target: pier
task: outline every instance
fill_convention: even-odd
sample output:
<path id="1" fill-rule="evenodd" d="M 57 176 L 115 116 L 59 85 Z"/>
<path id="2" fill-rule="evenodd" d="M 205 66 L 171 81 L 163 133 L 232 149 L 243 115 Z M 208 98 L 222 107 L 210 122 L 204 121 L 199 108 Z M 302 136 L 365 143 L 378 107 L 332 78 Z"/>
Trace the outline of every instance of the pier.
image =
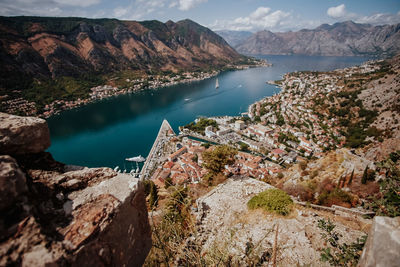
<path id="1" fill-rule="evenodd" d="M 164 144 L 168 143 L 170 138 L 176 136 L 176 135 L 168 121 L 164 119 L 152 147 L 147 157 L 139 176 L 141 180 L 149 179 L 151 174 L 151 171 L 157 166 L 159 157 L 159 154 L 162 154 L 160 150 L 162 149 L 164 145 Z"/>

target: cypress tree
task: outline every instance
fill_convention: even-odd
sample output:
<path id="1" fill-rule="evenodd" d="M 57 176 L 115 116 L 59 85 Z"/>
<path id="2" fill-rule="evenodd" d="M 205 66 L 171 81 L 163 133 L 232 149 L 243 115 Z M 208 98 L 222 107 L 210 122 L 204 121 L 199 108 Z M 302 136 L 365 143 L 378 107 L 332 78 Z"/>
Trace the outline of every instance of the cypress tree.
<path id="1" fill-rule="evenodd" d="M 351 174 L 348 184 L 349 185 L 351 185 L 353 179 L 354 173 L 354 167 Z"/>
<path id="2" fill-rule="evenodd" d="M 367 166 L 364 171 L 361 182 L 363 183 L 361 184 L 366 184 L 368 177 L 368 166 Z"/>
<path id="3" fill-rule="evenodd" d="M 341 189 L 339 188 L 341 188 L 342 177 L 342 175 L 339 179 L 337 186 L 337 188 Z"/>
<path id="4" fill-rule="evenodd" d="M 149 202 L 150 208 L 156 207 L 158 203 L 158 190 L 156 185 L 151 180 L 150 187 L 150 195 Z"/>

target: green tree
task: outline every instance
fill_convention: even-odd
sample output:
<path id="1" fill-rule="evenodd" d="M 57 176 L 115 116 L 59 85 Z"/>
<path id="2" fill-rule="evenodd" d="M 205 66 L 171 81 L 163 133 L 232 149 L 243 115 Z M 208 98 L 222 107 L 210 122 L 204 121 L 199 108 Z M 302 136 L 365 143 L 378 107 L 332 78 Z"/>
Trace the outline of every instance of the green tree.
<path id="1" fill-rule="evenodd" d="M 353 180 L 354 174 L 354 169 L 353 169 L 349 180 L 348 185 L 352 185 L 351 184 Z"/>
<path id="2" fill-rule="evenodd" d="M 153 183 L 155 182 L 151 181 L 150 186 L 150 193 L 149 202 L 150 208 L 152 208 L 157 207 L 158 201 L 158 191 L 157 186 Z"/>
<path id="3" fill-rule="evenodd" d="M 216 146 L 212 151 L 207 151 L 203 152 L 203 158 L 204 162 L 203 165 L 210 173 L 214 175 L 219 173 L 223 170 L 225 165 L 229 165 L 234 163 L 235 159 L 234 158 L 238 151 L 226 145 Z"/>
<path id="4" fill-rule="evenodd" d="M 366 183 L 368 179 L 368 166 L 367 166 L 364 171 L 361 182 L 363 183 L 361 184 L 366 184 Z"/>
<path id="5" fill-rule="evenodd" d="M 249 145 L 245 143 L 240 143 L 240 151 L 248 151 L 249 147 Z"/>
<path id="6" fill-rule="evenodd" d="M 179 222 L 185 220 L 185 214 L 189 204 L 188 201 L 187 196 L 188 198 L 188 191 L 186 187 L 180 186 L 171 194 L 168 201 L 166 205 L 166 212 L 165 217 L 172 222 Z"/>
<path id="7" fill-rule="evenodd" d="M 168 187 L 173 185 L 173 182 L 171 177 L 169 175 L 165 180 L 164 182 L 165 186 L 165 188 L 169 188 Z"/>

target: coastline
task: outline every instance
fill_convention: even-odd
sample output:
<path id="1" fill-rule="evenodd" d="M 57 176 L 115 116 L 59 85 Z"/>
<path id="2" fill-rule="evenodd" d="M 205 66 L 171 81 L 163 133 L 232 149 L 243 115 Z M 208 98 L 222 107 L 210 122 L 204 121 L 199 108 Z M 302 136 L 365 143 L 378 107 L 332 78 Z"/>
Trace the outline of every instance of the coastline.
<path id="1" fill-rule="evenodd" d="M 186 72 L 182 74 L 186 77 L 185 78 L 179 77 L 176 79 L 172 79 L 167 75 L 153 77 L 151 76 L 144 78 L 133 80 L 127 79 L 127 82 L 136 83 L 135 85 L 125 88 L 120 88 L 109 85 L 101 85 L 90 88 L 91 92 L 89 98 L 69 101 L 61 100 L 57 100 L 45 106 L 44 111 L 45 112 L 35 115 L 46 119 L 52 116 L 60 114 L 63 111 L 74 109 L 94 102 L 115 96 L 136 93 L 146 90 L 153 89 L 157 90 L 158 89 L 182 84 L 196 82 L 212 78 L 224 71 L 228 71 L 243 70 L 251 68 L 266 67 L 273 66 L 264 60 L 262 61 L 258 61 L 253 65 L 242 65 L 230 66 L 226 69 L 220 70 L 214 70 L 210 72 L 201 72 L 200 74 L 193 72 Z"/>

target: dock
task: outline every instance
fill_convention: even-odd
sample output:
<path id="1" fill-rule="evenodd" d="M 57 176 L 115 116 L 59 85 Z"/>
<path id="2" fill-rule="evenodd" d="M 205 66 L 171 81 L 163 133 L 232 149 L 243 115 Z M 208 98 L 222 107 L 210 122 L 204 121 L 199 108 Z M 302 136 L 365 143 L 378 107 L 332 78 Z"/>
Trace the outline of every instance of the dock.
<path id="1" fill-rule="evenodd" d="M 141 180 L 149 179 L 152 171 L 158 164 L 158 159 L 159 159 L 158 155 L 160 151 L 166 143 L 170 141 L 170 138 L 175 137 L 176 135 L 168 121 L 165 118 L 162 123 L 156 138 L 150 151 L 147 157 L 139 176 Z"/>

